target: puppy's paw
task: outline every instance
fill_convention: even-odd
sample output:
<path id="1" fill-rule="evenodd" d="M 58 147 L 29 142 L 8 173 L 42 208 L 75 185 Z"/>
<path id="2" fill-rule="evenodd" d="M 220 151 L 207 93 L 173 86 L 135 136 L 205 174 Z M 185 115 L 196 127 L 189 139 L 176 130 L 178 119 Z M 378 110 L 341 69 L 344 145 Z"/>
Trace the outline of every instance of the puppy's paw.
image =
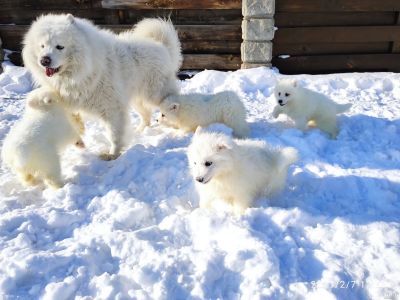
<path id="1" fill-rule="evenodd" d="M 119 154 L 113 154 L 105 153 L 101 153 L 99 157 L 101 160 L 108 161 L 114 160 L 118 158 L 119 156 Z"/>
<path id="2" fill-rule="evenodd" d="M 55 101 L 57 97 L 55 93 L 51 91 L 41 88 L 35 90 L 28 94 L 27 99 L 28 106 L 32 108 L 38 109 L 43 108 L 51 104 Z"/>

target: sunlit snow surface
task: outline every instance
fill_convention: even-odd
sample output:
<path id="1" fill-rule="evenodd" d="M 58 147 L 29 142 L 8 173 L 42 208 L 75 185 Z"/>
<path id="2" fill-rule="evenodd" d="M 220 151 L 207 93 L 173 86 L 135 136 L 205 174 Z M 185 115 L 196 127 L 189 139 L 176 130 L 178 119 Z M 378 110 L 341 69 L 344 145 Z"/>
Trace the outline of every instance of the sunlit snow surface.
<path id="1" fill-rule="evenodd" d="M 283 116 L 276 120 L 271 115 L 274 104 L 273 89 L 277 79 L 287 77 L 265 68 L 231 72 L 204 71 L 181 83 L 182 92 L 213 93 L 228 90 L 236 91 L 246 104 L 253 138 L 263 139 L 274 145 L 295 146 L 302 157 L 289 171 L 286 189 L 273 199 L 261 199 L 240 218 L 221 211 L 204 211 L 198 208 L 198 201 L 187 165 L 186 150 L 191 137 L 169 129 L 153 126 L 140 135 L 133 131 L 138 119 L 132 111 L 132 127 L 127 151 L 115 161 L 103 162 L 96 156 L 108 147 L 101 125 L 93 120 L 88 122 L 85 136 L 86 150 L 71 148 L 63 155 L 63 171 L 68 183 L 62 189 L 55 191 L 42 187 L 24 188 L 3 165 L 0 174 L 0 297 L 11 299 L 240 299 L 400 299 L 400 76 L 394 73 L 310 75 L 290 76 L 297 79 L 300 85 L 323 93 L 340 103 L 352 102 L 352 109 L 339 117 L 340 131 L 337 140 L 332 140 L 315 128 L 304 133 L 291 127 L 290 121 Z M 9 130 L 22 114 L 25 94 L 32 89 L 30 77 L 25 69 L 3 64 L 5 72 L 0 75 L 0 140 L 4 139 Z"/>

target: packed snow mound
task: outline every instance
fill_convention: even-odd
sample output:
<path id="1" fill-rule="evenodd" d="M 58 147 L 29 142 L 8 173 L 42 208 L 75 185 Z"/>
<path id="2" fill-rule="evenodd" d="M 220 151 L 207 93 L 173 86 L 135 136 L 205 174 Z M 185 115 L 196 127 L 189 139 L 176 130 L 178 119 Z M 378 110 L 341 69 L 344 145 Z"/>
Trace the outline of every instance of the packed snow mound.
<path id="1" fill-rule="evenodd" d="M 275 120 L 271 115 L 275 102 L 272 91 L 278 79 L 289 77 L 265 68 L 230 72 L 204 71 L 181 83 L 183 93 L 212 93 L 228 90 L 236 91 L 245 103 L 251 128 L 251 137 L 263 140 L 275 146 L 291 146 L 298 149 L 300 158 L 289 170 L 288 180 L 285 191 L 271 199 L 258 199 L 256 207 L 247 210 L 241 218 L 222 211 L 205 211 L 198 208 L 198 201 L 187 164 L 186 151 L 192 135 L 183 135 L 171 129 L 152 126 L 139 136 L 132 128 L 127 151 L 117 160 L 109 162 L 101 161 L 97 155 L 107 148 L 102 126 L 89 120 L 84 138 L 87 149 L 82 151 L 71 147 L 63 156 L 63 172 L 68 182 L 62 189 L 24 188 L 4 166 L 0 173 L 0 296 L 12 299 L 302 299 L 375 299 L 400 297 L 400 75 L 389 73 L 359 74 L 338 74 L 319 76 L 300 75 L 294 76 L 302 86 L 324 93 L 339 103 L 352 103 L 351 109 L 339 117 L 340 132 L 336 141 L 315 128 L 305 132 L 292 128 L 290 121 L 283 116 Z M 3 64 L 4 73 L 0 75 L 0 141 L 4 139 L 9 130 L 22 115 L 25 96 L 33 87 L 26 69 Z M 132 112 L 132 127 L 139 119 Z M 229 129 L 216 126 L 229 134 Z"/>

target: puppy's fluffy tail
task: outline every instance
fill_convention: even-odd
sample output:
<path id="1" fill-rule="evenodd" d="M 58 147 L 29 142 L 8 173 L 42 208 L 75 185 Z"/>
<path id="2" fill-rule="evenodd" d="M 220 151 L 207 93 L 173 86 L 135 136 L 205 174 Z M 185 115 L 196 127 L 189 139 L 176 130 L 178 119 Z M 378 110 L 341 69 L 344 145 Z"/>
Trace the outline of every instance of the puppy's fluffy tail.
<path id="1" fill-rule="evenodd" d="M 170 57 L 175 68 L 174 72 L 177 72 L 181 66 L 183 58 L 181 52 L 181 45 L 178 36 L 177 32 L 174 27 L 170 20 L 164 20 L 160 18 L 148 18 L 138 22 L 133 31 L 134 35 L 146 38 L 150 38 L 163 44 L 168 50 Z"/>
<path id="2" fill-rule="evenodd" d="M 336 113 L 338 114 L 346 112 L 352 105 L 353 104 L 348 103 L 346 104 L 336 104 Z"/>

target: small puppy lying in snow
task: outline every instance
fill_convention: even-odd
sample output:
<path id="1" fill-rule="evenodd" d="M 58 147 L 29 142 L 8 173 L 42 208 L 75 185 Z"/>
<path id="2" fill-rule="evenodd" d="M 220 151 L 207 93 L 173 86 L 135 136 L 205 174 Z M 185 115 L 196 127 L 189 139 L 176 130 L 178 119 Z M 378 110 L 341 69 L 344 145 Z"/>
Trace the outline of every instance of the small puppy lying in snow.
<path id="1" fill-rule="evenodd" d="M 84 130 L 84 126 L 79 116 L 66 111 L 60 102 L 57 94 L 41 88 L 32 92 L 28 95 L 26 108 L 22 118 L 10 131 L 4 141 L 2 152 L 2 160 L 7 165 L 16 173 L 21 181 L 27 185 L 34 185 L 40 183 L 37 181 L 42 180 L 49 186 L 55 188 L 59 188 L 63 186 L 63 181 L 61 177 L 60 154 L 69 144 L 74 144 L 78 147 L 84 148 L 84 145 L 80 137 Z"/>
<path id="2" fill-rule="evenodd" d="M 196 188 L 200 197 L 200 207 L 205 208 L 211 207 L 214 200 L 221 199 L 231 204 L 234 212 L 240 214 L 251 205 L 256 198 L 262 196 L 267 197 L 283 189 L 286 180 L 288 167 L 298 160 L 297 150 L 290 147 L 280 149 L 270 147 L 261 141 L 251 140 L 236 140 L 224 134 L 207 132 L 199 128 L 195 133 L 187 153 L 192 175 L 196 182 Z"/>
<path id="3" fill-rule="evenodd" d="M 324 95 L 299 86 L 296 81 L 282 80 L 277 85 L 275 89 L 275 96 L 277 101 L 277 105 L 273 112 L 273 117 L 276 118 L 281 114 L 285 114 L 291 118 L 295 123 L 295 125 L 299 130 L 306 130 L 309 122 L 314 123 L 316 127 L 330 134 L 332 138 L 336 138 L 338 132 L 337 127 L 336 115 L 347 111 L 351 106 L 351 104 L 338 104 L 333 101 Z"/>
<path id="4" fill-rule="evenodd" d="M 246 111 L 243 104 L 235 92 L 225 91 L 213 95 L 201 94 L 172 95 L 165 98 L 160 105 L 160 114 L 157 121 L 161 124 L 181 129 L 186 132 L 194 132 L 198 126 L 206 126 L 215 123 L 222 123 L 232 128 L 235 136 L 239 138 L 246 137 L 249 133 L 249 127 L 246 121 Z"/>

